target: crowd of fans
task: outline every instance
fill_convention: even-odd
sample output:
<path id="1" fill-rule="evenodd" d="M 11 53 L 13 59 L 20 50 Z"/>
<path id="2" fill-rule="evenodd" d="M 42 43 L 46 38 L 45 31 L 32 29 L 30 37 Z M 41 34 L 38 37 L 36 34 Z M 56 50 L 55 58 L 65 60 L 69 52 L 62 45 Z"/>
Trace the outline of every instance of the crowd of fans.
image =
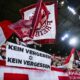
<path id="1" fill-rule="evenodd" d="M 57 54 L 53 54 L 51 57 L 51 62 L 52 60 L 51 65 L 52 66 L 59 68 L 66 68 L 63 66 L 65 61 L 68 56 L 64 57 L 58 56 L 55 55 Z M 4 44 L 1 48 L 0 46 L 0 60 L 5 60 L 6 58 L 6 48 Z M 78 60 L 74 60 L 73 63 L 73 69 L 80 70 L 80 60 L 76 59 Z"/>
<path id="2" fill-rule="evenodd" d="M 64 57 L 58 56 L 57 57 L 54 53 L 51 58 L 52 62 L 51 63 L 52 66 L 59 68 L 66 68 L 64 65 L 65 61 L 68 56 Z M 80 70 L 80 60 L 78 59 L 74 59 L 73 64 L 73 69 L 78 70 Z"/>
<path id="3" fill-rule="evenodd" d="M 59 56 L 56 56 L 56 54 L 52 54 L 51 57 L 51 66 L 53 66 L 59 68 L 66 68 L 63 66 L 65 61 L 68 56 L 63 57 Z M 6 46 L 7 42 L 1 46 L 0 47 L 0 60 L 5 60 L 6 58 Z M 73 69 L 79 70 L 80 66 L 80 58 L 77 59 L 76 58 L 73 62 Z M 10 42 L 12 40 L 13 42 L 14 40 L 16 44 L 17 43 L 19 46 L 20 44 L 19 40 L 16 39 L 18 38 L 16 38 L 12 35 Z M 80 57 L 80 55 L 78 56 Z M 25 46 L 25 45 L 24 44 L 24 46 Z"/>
<path id="4" fill-rule="evenodd" d="M 24 43 L 24 42 L 19 39 L 17 35 L 13 34 L 12 34 L 10 38 L 1 46 L 0 47 L 0 60 L 5 60 L 6 58 L 6 46 L 8 42 L 10 42 L 20 45 L 27 47 L 30 47 L 31 44 L 37 44 L 35 45 L 39 46 L 41 45 L 31 40 L 27 42 Z"/>

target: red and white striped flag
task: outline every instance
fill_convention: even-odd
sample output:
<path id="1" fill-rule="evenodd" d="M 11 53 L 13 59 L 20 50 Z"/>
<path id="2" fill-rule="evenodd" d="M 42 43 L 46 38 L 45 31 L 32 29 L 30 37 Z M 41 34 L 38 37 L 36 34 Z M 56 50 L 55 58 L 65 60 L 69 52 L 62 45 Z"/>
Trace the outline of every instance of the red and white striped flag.
<path id="1" fill-rule="evenodd" d="M 53 68 L 49 71 L 41 70 L 33 69 L 29 68 L 31 69 L 25 68 L 26 69 L 22 68 L 18 68 L 6 66 L 1 66 L 0 64 L 0 80 L 14 80 L 12 79 L 17 80 L 70 80 L 68 75 L 67 72 L 64 71 L 60 69 L 54 68 Z"/>
<path id="2" fill-rule="evenodd" d="M 64 64 L 66 68 L 68 68 L 72 69 L 73 68 L 73 64 L 75 51 L 77 49 L 73 48 L 70 53 L 68 57 L 66 59 Z"/>

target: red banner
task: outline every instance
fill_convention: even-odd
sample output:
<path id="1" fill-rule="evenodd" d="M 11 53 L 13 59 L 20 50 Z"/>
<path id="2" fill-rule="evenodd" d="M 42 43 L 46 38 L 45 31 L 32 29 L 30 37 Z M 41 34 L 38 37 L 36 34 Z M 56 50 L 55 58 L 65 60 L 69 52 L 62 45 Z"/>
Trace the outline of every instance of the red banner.
<path id="1" fill-rule="evenodd" d="M 29 78 L 27 74 L 23 74 L 15 73 L 4 73 L 4 80 L 29 80 Z"/>

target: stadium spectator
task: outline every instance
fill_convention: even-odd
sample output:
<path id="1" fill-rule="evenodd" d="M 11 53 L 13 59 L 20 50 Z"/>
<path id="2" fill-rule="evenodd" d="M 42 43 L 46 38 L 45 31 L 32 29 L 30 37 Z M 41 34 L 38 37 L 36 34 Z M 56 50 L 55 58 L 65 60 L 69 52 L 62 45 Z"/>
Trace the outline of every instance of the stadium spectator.
<path id="1" fill-rule="evenodd" d="M 5 60 L 6 58 L 6 51 L 4 50 L 3 49 L 0 53 L 0 60 Z"/>

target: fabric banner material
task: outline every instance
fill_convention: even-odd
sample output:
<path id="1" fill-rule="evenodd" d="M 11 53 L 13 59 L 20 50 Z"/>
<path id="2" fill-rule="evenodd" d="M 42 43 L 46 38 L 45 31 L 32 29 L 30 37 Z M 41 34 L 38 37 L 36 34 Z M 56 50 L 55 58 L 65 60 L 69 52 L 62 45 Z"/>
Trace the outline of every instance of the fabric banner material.
<path id="1" fill-rule="evenodd" d="M 72 49 L 70 53 L 66 59 L 63 66 L 64 68 L 73 69 L 73 64 L 75 51 L 77 49 L 73 48 Z"/>
<path id="2" fill-rule="evenodd" d="M 41 69 L 50 70 L 51 66 L 50 67 L 51 63 L 51 55 L 47 54 L 48 53 L 43 52 L 33 49 L 19 45 L 15 44 L 9 42 L 6 49 L 6 65 L 11 66 L 23 67 L 34 68 Z"/>
<path id="3" fill-rule="evenodd" d="M 21 80 L 80 80 L 80 72 L 76 70 L 66 70 L 65 72 L 65 70 L 53 67 L 52 66 L 50 71 L 49 71 L 37 69 L 29 68 L 22 68 L 10 67 L 5 65 L 5 61 L 0 60 L 0 80 L 13 80 L 11 79 L 18 80 L 16 79 Z"/>
<path id="4" fill-rule="evenodd" d="M 31 26 L 32 22 L 29 20 L 20 20 L 15 23 L 8 26 L 14 31 L 14 32 L 18 37 L 24 41 L 24 40 L 28 40 L 29 38 Z"/>
<path id="5" fill-rule="evenodd" d="M 54 9 L 56 9 L 56 4 L 48 4 L 50 5 L 46 5 L 47 9 L 49 12 L 47 23 L 47 25 L 44 24 L 44 25 L 39 28 L 37 26 L 37 28 L 34 35 L 33 40 L 39 41 L 38 42 L 42 40 L 42 44 L 43 42 L 43 44 L 48 43 L 49 43 L 53 42 L 56 38 L 56 21 L 55 16 L 57 16 L 55 11 L 58 11 Z M 23 15 L 24 20 L 28 20 L 32 19 L 32 18 L 34 15 L 36 7 L 36 5 L 34 6 L 35 5 L 31 6 L 30 6 L 26 8 L 22 9 L 21 10 L 22 15 L 23 13 L 22 17 Z M 43 41 L 43 40 L 47 40 L 45 41 Z"/>
<path id="6" fill-rule="evenodd" d="M 8 25 L 12 24 L 9 20 L 5 20 L 1 22 L 0 23 L 0 46 L 2 46 L 5 42 L 8 38 L 9 39 L 13 32 L 8 26 Z"/>
<path id="7" fill-rule="evenodd" d="M 69 78 L 67 74 L 67 73 L 60 71 L 53 70 L 51 71 L 35 70 L 27 69 L 14 68 L 10 67 L 6 67 L 0 66 L 0 80 L 14 80 L 12 79 L 17 80 L 69 80 Z"/>
<path id="8" fill-rule="evenodd" d="M 3 45 L 6 40 L 6 38 L 1 27 L 0 28 L 0 45 L 1 47 L 2 43 Z"/>
<path id="9" fill-rule="evenodd" d="M 48 20 L 48 16 L 50 13 L 47 9 L 46 5 L 43 3 L 43 0 L 39 0 L 39 2 L 37 4 L 35 12 L 33 17 L 32 18 L 32 29 L 33 27 L 30 37 L 33 38 L 35 33 L 36 29 L 39 30 L 41 30 L 39 29 L 45 26 L 47 26 Z"/>

